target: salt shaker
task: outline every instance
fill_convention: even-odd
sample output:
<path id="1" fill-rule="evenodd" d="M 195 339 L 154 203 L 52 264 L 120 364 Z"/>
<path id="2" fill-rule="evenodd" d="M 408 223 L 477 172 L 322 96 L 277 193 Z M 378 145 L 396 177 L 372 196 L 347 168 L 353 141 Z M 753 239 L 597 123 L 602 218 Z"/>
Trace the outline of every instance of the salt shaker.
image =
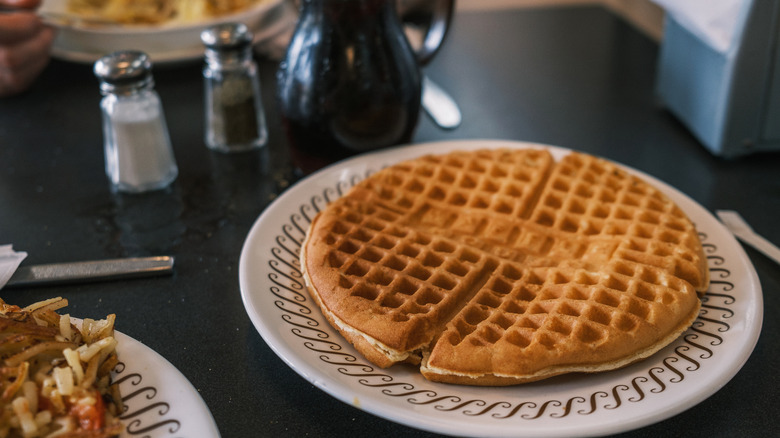
<path id="1" fill-rule="evenodd" d="M 100 81 L 100 90 L 104 97 L 101 102 L 103 125 L 106 174 L 115 188 L 124 192 L 142 192 L 164 188 L 172 182 L 178 174 L 160 98 L 155 90 L 150 61 L 145 53 L 137 51 L 118 51 L 103 57 L 94 64 L 94 73 Z"/>
<path id="2" fill-rule="evenodd" d="M 210 149 L 222 152 L 238 152 L 265 146 L 267 139 L 267 130 L 260 92 L 260 87 L 256 64 L 251 55 L 252 34 L 243 23 L 224 23 L 205 29 L 201 34 L 201 39 L 205 47 L 205 58 L 206 64 L 203 71 L 205 92 L 205 142 Z"/>

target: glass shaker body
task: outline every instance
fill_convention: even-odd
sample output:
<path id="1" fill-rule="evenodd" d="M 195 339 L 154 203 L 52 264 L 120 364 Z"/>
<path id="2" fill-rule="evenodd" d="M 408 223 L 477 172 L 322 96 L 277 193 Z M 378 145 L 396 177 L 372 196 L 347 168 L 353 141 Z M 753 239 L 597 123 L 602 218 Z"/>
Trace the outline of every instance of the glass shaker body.
<path id="1" fill-rule="evenodd" d="M 226 23 L 204 30 L 200 37 L 206 46 L 206 64 L 203 70 L 205 99 L 205 142 L 210 149 L 222 152 L 239 152 L 262 147 L 267 143 L 267 128 L 262 104 L 257 65 L 251 56 L 251 35 L 243 24 L 233 23 Z"/>
<path id="2" fill-rule="evenodd" d="M 95 72 L 101 80 L 101 89 L 104 95 L 100 105 L 102 116 L 104 138 L 105 170 L 110 181 L 117 190 L 125 192 L 143 192 L 167 187 L 178 176 L 178 169 L 174 157 L 160 98 L 154 89 L 148 66 L 137 68 L 144 71 L 118 71 L 114 69 L 116 65 L 127 66 L 134 62 L 149 63 L 141 52 L 117 52 L 98 61 L 95 67 Z"/>
<path id="3" fill-rule="evenodd" d="M 285 57 L 281 63 L 277 75 L 277 98 L 281 117 L 296 165 L 307 173 L 334 161 L 356 154 L 393 145 L 410 142 L 418 121 L 421 93 L 421 76 L 415 55 L 406 38 L 396 13 L 395 0 L 303 0 L 300 17 Z"/>

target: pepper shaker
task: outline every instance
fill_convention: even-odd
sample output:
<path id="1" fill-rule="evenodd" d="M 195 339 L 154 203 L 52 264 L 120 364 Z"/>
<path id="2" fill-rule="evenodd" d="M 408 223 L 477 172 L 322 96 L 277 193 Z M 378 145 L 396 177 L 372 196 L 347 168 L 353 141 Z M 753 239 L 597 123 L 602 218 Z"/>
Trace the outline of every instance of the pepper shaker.
<path id="1" fill-rule="evenodd" d="M 173 153 L 160 99 L 154 87 L 150 60 L 145 53 L 137 51 L 118 51 L 103 57 L 94 64 L 94 73 L 100 81 L 102 121 L 104 137 L 105 171 L 114 188 L 124 192 L 141 192 L 165 188 L 178 176 L 178 170 Z"/>
<path id="2" fill-rule="evenodd" d="M 223 23 L 204 30 L 201 34 L 201 39 L 205 47 L 205 58 L 206 64 L 203 71 L 205 94 L 205 142 L 210 149 L 222 152 L 238 152 L 265 146 L 267 139 L 267 130 L 261 98 L 257 66 L 251 55 L 252 34 L 243 23 Z"/>

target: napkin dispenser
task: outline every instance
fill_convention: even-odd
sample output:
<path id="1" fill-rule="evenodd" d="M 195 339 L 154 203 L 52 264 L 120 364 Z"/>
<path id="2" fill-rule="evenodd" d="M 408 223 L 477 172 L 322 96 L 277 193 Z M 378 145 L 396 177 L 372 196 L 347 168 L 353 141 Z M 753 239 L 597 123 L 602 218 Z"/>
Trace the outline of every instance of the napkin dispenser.
<path id="1" fill-rule="evenodd" d="M 729 158 L 761 151 L 780 151 L 780 0 L 747 0 L 742 3 L 736 17 L 733 39 L 725 51 L 717 50 L 686 28 L 669 13 L 666 18 L 664 37 L 658 62 L 656 90 L 662 104 L 684 124 L 713 155 Z"/>

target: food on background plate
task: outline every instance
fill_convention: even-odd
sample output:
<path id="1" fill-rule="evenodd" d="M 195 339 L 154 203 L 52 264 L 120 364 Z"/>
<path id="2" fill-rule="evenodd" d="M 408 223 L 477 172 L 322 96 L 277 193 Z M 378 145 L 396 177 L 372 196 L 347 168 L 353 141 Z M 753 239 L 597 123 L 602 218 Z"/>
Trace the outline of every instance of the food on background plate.
<path id="1" fill-rule="evenodd" d="M 268 0 L 68 0 L 67 10 L 83 17 L 103 19 L 123 24 L 158 24 L 170 22 L 196 22 L 245 10 L 250 7 Z"/>
<path id="2" fill-rule="evenodd" d="M 110 371 L 118 364 L 114 334 L 115 315 L 109 315 L 103 320 L 83 319 L 80 329 L 72 323 L 69 315 L 60 315 L 55 311 L 68 305 L 67 299 L 54 298 L 22 308 L 0 301 L 0 437 L 41 437 L 56 436 L 101 438 L 118 436 L 123 429 L 119 416 L 124 409 L 117 385 L 111 385 Z"/>
<path id="3" fill-rule="evenodd" d="M 472 385 L 512 385 L 572 372 L 599 372 L 618 368 L 650 356 L 679 337 L 699 315 L 700 297 L 709 285 L 709 272 L 696 228 L 678 206 L 652 185 L 605 160 L 574 151 L 556 162 L 547 149 L 499 149 L 452 153 L 409 160 L 377 172 L 356 185 L 346 195 L 328 205 L 313 219 L 301 251 L 301 263 L 307 288 L 329 322 L 371 362 L 383 368 L 400 362 L 419 364 L 422 375 L 433 381 Z"/>

